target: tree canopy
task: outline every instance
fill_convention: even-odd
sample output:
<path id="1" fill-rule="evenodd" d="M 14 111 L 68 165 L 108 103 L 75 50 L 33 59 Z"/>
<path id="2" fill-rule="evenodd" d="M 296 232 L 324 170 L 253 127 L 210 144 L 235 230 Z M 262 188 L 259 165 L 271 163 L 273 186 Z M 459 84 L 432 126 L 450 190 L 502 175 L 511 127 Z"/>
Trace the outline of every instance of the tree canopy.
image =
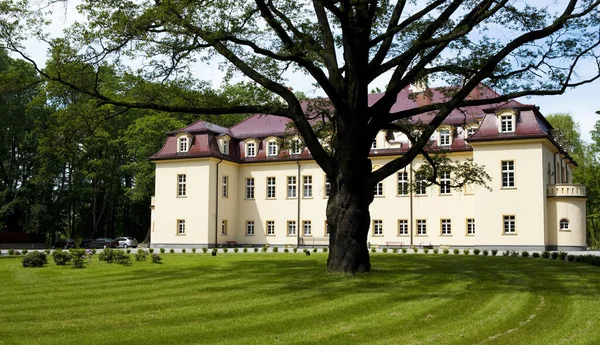
<path id="1" fill-rule="evenodd" d="M 425 1 L 287 0 L 197 1 L 175 0 L 133 1 L 87 0 L 79 8 L 88 20 L 70 27 L 64 38 L 52 40 L 52 66 L 39 72 L 46 77 L 94 98 L 101 104 L 111 104 L 119 109 L 141 108 L 195 114 L 264 113 L 290 118 L 314 157 L 333 183 L 327 210 L 331 249 L 327 267 L 333 271 L 356 272 L 370 270 L 366 238 L 370 222 L 368 208 L 373 199 L 369 193 L 377 182 L 406 166 L 424 149 L 435 130 L 454 109 L 466 106 L 496 104 L 525 95 L 557 95 L 570 88 L 596 80 L 600 75 L 599 51 L 600 0 L 573 0 L 537 5 L 507 0 L 433 0 Z M 296 94 L 282 75 L 289 70 L 304 74 L 316 84 L 327 97 L 329 105 L 320 109 L 333 125 L 332 150 L 327 150 L 321 145 Z M 430 114 L 430 120 L 417 135 L 408 151 L 373 172 L 368 158 L 371 142 L 380 130 L 392 127 L 409 134 L 412 128 L 397 125 L 420 114 Z M 196 70 L 196 62 L 212 63 L 226 71 L 228 77 L 244 76 L 253 94 L 266 93 L 269 97 L 232 99 L 225 103 L 213 101 L 215 93 Z M 21 52 L 19 39 L 44 16 L 4 0 L 2 8 L 3 35 L 9 48 Z M 443 99 L 399 111 L 392 108 L 400 91 L 412 84 L 450 84 Z M 112 69 L 133 82 L 142 93 L 122 92 L 109 81 Z M 368 103 L 369 86 L 380 78 L 387 80 L 382 96 L 373 104 Z M 470 96 L 483 84 L 498 91 L 497 95 L 483 98 Z M 168 90 L 169 97 L 162 97 L 164 90 Z"/>

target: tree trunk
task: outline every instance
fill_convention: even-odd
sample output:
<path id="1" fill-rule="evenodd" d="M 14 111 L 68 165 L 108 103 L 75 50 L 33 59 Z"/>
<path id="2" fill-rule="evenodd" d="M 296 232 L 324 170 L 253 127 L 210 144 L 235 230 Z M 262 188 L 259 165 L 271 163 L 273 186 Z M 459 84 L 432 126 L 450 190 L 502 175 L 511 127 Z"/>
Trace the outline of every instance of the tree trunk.
<path id="1" fill-rule="evenodd" d="M 347 174 L 339 172 L 336 179 L 329 179 L 333 181 L 327 208 L 327 219 L 330 236 L 330 250 L 327 265 L 329 271 L 351 274 L 371 271 L 370 259 L 367 244 L 367 238 L 370 226 L 370 219 L 369 206 L 373 200 L 373 187 L 367 184 L 367 180 L 371 167 L 370 161 L 366 159 L 359 169 L 350 169 L 349 164 L 345 166 Z"/>

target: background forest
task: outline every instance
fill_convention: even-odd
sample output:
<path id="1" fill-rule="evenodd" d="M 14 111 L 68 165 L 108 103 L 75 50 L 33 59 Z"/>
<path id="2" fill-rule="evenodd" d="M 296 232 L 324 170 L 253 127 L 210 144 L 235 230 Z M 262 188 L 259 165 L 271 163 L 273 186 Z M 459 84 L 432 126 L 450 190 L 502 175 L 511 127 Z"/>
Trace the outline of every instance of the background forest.
<path id="1" fill-rule="evenodd" d="M 0 51 L 0 231 L 20 231 L 45 235 L 48 243 L 52 243 L 58 238 L 72 238 L 79 240 L 84 238 L 132 236 L 141 241 L 145 238 L 150 227 L 150 200 L 154 192 L 154 166 L 147 158 L 160 149 L 168 131 L 183 127 L 200 119 L 226 126 L 230 126 L 244 119 L 246 114 L 224 115 L 207 115 L 165 113 L 153 110 L 126 109 L 117 112 L 113 106 L 76 92 L 66 86 L 40 78 L 33 67 L 26 62 L 10 58 L 5 51 Z M 574 181 L 587 185 L 588 201 L 588 246 L 600 248 L 600 119 L 591 131 L 592 143 L 581 141 L 579 126 L 569 114 L 550 114 L 547 119 L 557 128 L 562 129 L 571 146 L 571 152 L 579 165 L 574 174 Z M 110 83 L 102 84 L 103 90 L 135 97 L 162 98 L 184 103 L 186 99 L 195 98 L 223 106 L 243 100 L 248 101 L 266 100 L 269 96 L 266 92 L 246 84 L 224 84 L 218 94 L 212 92 L 183 94 L 184 90 L 199 89 L 180 85 L 176 88 L 144 82 L 132 76 L 118 76 L 116 72 Z M 58 62 L 50 60 L 47 68 L 52 68 Z"/>

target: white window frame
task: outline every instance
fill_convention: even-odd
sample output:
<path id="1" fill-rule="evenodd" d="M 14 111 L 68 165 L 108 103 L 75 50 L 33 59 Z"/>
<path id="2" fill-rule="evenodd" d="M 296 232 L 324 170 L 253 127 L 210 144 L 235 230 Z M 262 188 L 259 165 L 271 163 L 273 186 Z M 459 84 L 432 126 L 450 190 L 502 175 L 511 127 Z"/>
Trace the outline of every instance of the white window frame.
<path id="1" fill-rule="evenodd" d="M 312 175 L 304 175 L 302 176 L 303 180 L 303 198 L 312 198 L 313 196 L 312 179 Z"/>
<path id="2" fill-rule="evenodd" d="M 287 198 L 294 199 L 297 197 L 297 177 L 295 176 L 287 176 Z"/>
<path id="3" fill-rule="evenodd" d="M 228 177 L 227 175 L 223 175 L 222 178 L 222 198 L 228 198 Z"/>
<path id="4" fill-rule="evenodd" d="M 250 142 L 246 142 L 245 146 L 246 150 L 246 157 L 256 157 L 256 143 L 253 141 L 248 141 Z"/>
<path id="5" fill-rule="evenodd" d="M 451 223 L 451 219 L 441 219 L 440 221 L 441 235 L 452 235 Z"/>
<path id="6" fill-rule="evenodd" d="M 177 219 L 177 235 L 181 236 L 186 234 L 186 224 L 185 219 Z"/>
<path id="7" fill-rule="evenodd" d="M 409 232 L 408 219 L 398 219 L 398 236 L 408 236 L 409 234 Z"/>
<path id="8" fill-rule="evenodd" d="M 514 215 L 503 215 L 503 233 L 506 234 L 516 234 L 516 216 Z"/>
<path id="9" fill-rule="evenodd" d="M 279 152 L 279 146 L 277 141 L 275 140 L 269 140 L 267 143 L 267 155 L 271 157 L 277 156 Z"/>
<path id="10" fill-rule="evenodd" d="M 467 235 L 475 235 L 475 219 L 473 218 L 467 218 L 466 222 L 467 226 Z"/>
<path id="11" fill-rule="evenodd" d="M 445 129 L 440 129 L 439 134 L 439 146 L 451 146 L 452 141 L 451 130 L 447 128 L 443 128 Z"/>
<path id="12" fill-rule="evenodd" d="M 466 131 L 466 138 L 468 138 L 472 136 L 476 132 L 478 128 L 476 127 L 467 127 L 465 133 Z"/>
<path id="13" fill-rule="evenodd" d="M 186 197 L 187 195 L 187 175 L 185 174 L 178 174 L 177 177 L 177 197 Z"/>
<path id="14" fill-rule="evenodd" d="M 408 195 L 409 193 L 409 186 L 408 173 L 405 171 L 399 171 L 397 174 L 397 195 Z"/>
<path id="15" fill-rule="evenodd" d="M 514 188 L 516 187 L 515 178 L 515 164 L 514 160 L 503 160 L 502 162 L 501 160 L 502 182 L 502 188 Z"/>
<path id="16" fill-rule="evenodd" d="M 267 177 L 266 180 L 267 180 L 266 191 L 266 195 L 267 199 L 275 199 L 276 197 L 276 177 Z"/>
<path id="17" fill-rule="evenodd" d="M 427 195 L 427 181 L 425 177 L 426 176 L 421 176 L 420 174 L 416 174 L 415 177 L 416 178 L 415 185 L 415 195 Z"/>
<path id="18" fill-rule="evenodd" d="M 374 219 L 372 222 L 373 236 L 383 236 L 383 220 L 379 219 Z"/>
<path id="19" fill-rule="evenodd" d="M 290 150 L 291 154 L 297 155 L 301 154 L 303 150 L 302 143 L 299 139 L 293 139 L 291 143 L 291 148 Z"/>
<path id="20" fill-rule="evenodd" d="M 222 153 L 226 155 L 229 155 L 229 140 L 223 139 L 222 142 Z"/>
<path id="21" fill-rule="evenodd" d="M 290 236 L 296 236 L 297 232 L 296 232 L 297 230 L 296 221 L 294 220 L 290 221 L 287 221 L 287 235 Z"/>
<path id="22" fill-rule="evenodd" d="M 251 200 L 255 199 L 255 182 L 253 177 L 248 177 L 250 178 L 246 178 L 245 191 L 245 199 L 247 200 Z"/>
<path id="23" fill-rule="evenodd" d="M 443 195 L 450 195 L 451 193 L 451 186 L 450 188 L 451 179 L 450 172 L 440 172 L 440 194 Z"/>
<path id="24" fill-rule="evenodd" d="M 380 181 L 375 185 L 374 190 L 374 196 L 377 197 L 382 197 L 384 196 L 383 189 L 383 181 Z"/>
<path id="25" fill-rule="evenodd" d="M 221 235 L 225 236 L 227 235 L 228 225 L 228 221 L 226 220 L 222 220 L 221 225 Z"/>
<path id="26" fill-rule="evenodd" d="M 275 234 L 275 221 L 271 220 L 267 220 L 266 223 L 266 235 L 269 236 L 274 236 Z"/>
<path id="27" fill-rule="evenodd" d="M 246 221 L 246 236 L 254 236 L 255 234 L 255 225 L 254 221 Z"/>
<path id="28" fill-rule="evenodd" d="M 302 222 L 303 232 L 303 236 L 312 236 L 312 221 L 310 220 L 303 220 Z"/>
<path id="29" fill-rule="evenodd" d="M 569 219 L 565 218 L 561 218 L 559 222 L 559 230 L 562 231 L 570 231 L 570 223 Z"/>
<path id="30" fill-rule="evenodd" d="M 330 196 L 331 192 L 331 183 L 327 175 L 325 175 L 324 190 L 324 197 L 327 198 Z"/>
<path id="31" fill-rule="evenodd" d="M 515 132 L 515 115 L 509 115 L 511 114 L 507 115 L 500 115 L 499 118 L 499 132 L 502 133 L 511 133 Z"/>
<path id="32" fill-rule="evenodd" d="M 189 151 L 190 143 L 190 139 L 188 138 L 189 137 L 184 135 L 179 137 L 178 136 L 177 147 L 177 152 L 184 153 Z"/>
<path id="33" fill-rule="evenodd" d="M 416 222 L 417 232 L 417 236 L 426 236 L 427 234 L 427 220 L 425 219 L 417 219 Z"/>

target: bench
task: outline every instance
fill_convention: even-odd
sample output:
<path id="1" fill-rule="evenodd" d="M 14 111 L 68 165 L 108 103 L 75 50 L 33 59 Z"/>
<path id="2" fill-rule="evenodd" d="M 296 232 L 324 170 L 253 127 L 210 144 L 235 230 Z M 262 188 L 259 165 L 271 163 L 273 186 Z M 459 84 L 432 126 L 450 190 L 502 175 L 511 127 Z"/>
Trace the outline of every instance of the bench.
<path id="1" fill-rule="evenodd" d="M 424 242 L 420 242 L 420 247 L 423 248 L 433 249 L 433 246 L 430 241 L 422 241 Z"/>
<path id="2" fill-rule="evenodd" d="M 237 242 L 235 241 L 226 241 L 226 246 L 232 248 L 236 247 L 237 246 Z"/>
<path id="3" fill-rule="evenodd" d="M 440 246 L 439 244 L 439 249 L 443 250 L 446 249 L 450 249 L 450 245 L 446 244 L 441 244 Z"/>
<path id="4" fill-rule="evenodd" d="M 329 237 L 303 237 L 304 242 L 302 243 L 305 245 L 311 245 L 311 241 L 312 243 L 312 247 L 314 247 L 316 245 L 329 245 Z"/>
<path id="5" fill-rule="evenodd" d="M 403 242 L 399 242 L 387 241 L 385 243 L 387 248 L 392 247 L 396 247 L 403 248 Z"/>

